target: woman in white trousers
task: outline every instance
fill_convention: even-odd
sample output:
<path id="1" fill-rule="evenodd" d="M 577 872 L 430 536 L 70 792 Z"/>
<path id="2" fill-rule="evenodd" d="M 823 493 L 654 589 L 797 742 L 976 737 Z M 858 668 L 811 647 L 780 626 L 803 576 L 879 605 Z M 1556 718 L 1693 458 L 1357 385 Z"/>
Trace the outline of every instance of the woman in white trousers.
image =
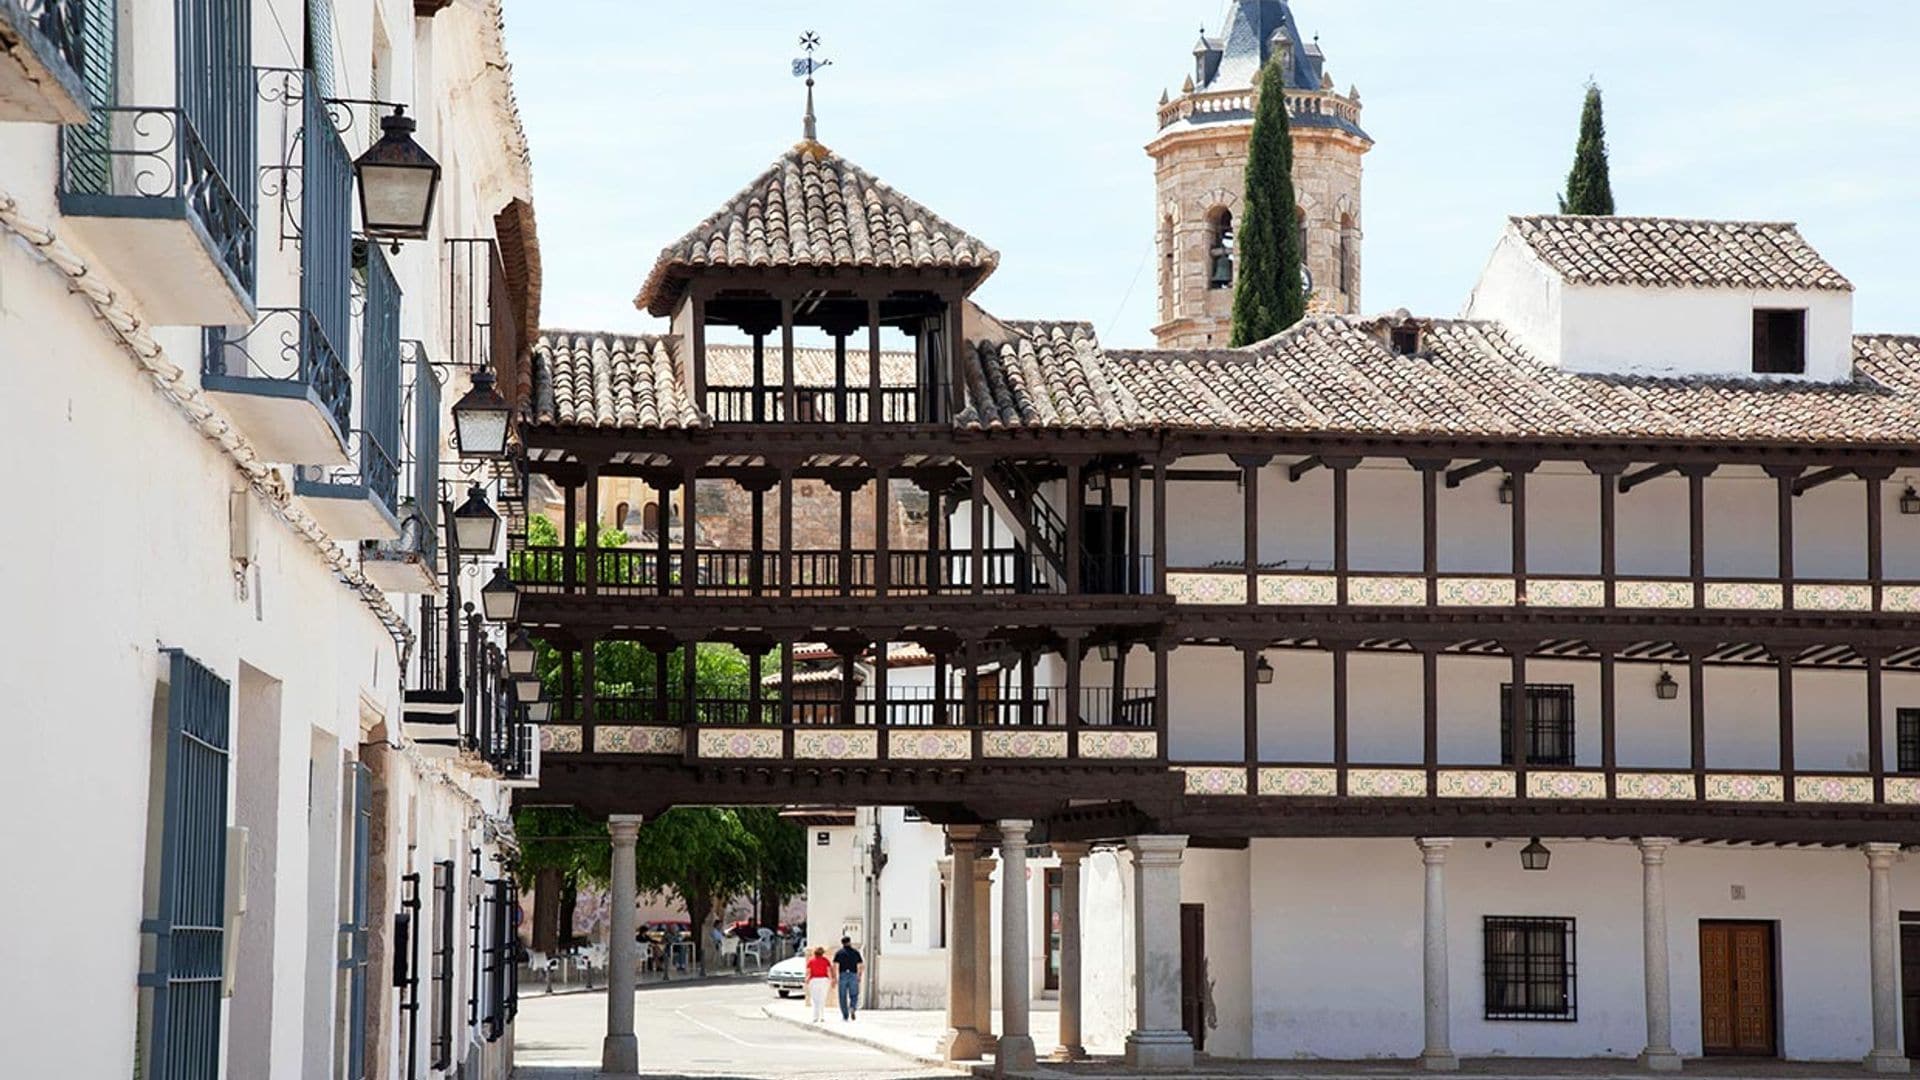
<path id="1" fill-rule="evenodd" d="M 832 965 L 826 956 L 825 947 L 816 946 L 807 960 L 806 971 L 806 996 L 812 1007 L 812 1022 L 823 1023 L 829 988 L 832 981 Z"/>

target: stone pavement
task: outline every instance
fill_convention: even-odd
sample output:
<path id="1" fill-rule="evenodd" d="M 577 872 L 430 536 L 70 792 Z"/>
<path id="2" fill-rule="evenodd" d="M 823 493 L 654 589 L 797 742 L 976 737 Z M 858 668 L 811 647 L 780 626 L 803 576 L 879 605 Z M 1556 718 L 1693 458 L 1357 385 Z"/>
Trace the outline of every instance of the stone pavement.
<path id="1" fill-rule="evenodd" d="M 1437 1075 L 1423 1070 L 1412 1060 L 1381 1059 L 1357 1061 L 1305 1060 L 1212 1061 L 1203 1058 L 1190 1070 L 1145 1073 L 1126 1069 L 1119 1060 L 1120 1047 L 1093 1044 L 1092 1060 L 1068 1064 L 1042 1061 L 1034 1070 L 1004 1074 L 1013 1080 L 1134 1080 L 1147 1075 L 1159 1080 L 1254 1078 L 1269 1080 L 1431 1080 Z M 943 1011 L 865 1010 L 852 1024 L 842 1023 L 835 1011 L 822 1025 L 810 1023 L 810 1009 L 800 1000 L 780 1000 L 764 1005 L 766 1015 L 782 1023 L 883 1050 L 930 1065 L 940 1064 L 937 1047 L 946 1027 Z M 1647 1080 L 1650 1074 L 1637 1069 L 1631 1059 L 1464 1058 L 1457 1076 L 1497 1078 L 1501 1080 Z M 1730 1059 L 1688 1059 L 1681 1075 L 1719 1080 L 1856 1080 L 1863 1075 L 1858 1062 L 1789 1062 Z M 1057 1045 L 1057 1013 L 1050 1002 L 1036 1002 L 1032 1014 L 1032 1037 L 1043 1058 Z M 997 1077 L 991 1061 L 964 1063 L 978 1077 Z M 1001 1017 L 995 1012 L 996 1031 Z"/>

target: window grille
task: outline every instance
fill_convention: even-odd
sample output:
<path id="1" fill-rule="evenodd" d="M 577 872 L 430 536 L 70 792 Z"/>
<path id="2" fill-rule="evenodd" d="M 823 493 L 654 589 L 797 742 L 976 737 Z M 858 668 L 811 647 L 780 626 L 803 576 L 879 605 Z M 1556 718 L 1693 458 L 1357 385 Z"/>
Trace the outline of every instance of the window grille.
<path id="1" fill-rule="evenodd" d="M 1572 766 L 1575 762 L 1575 742 L 1574 686 L 1564 684 L 1528 684 L 1526 688 L 1527 712 L 1527 764 L 1531 766 Z M 1512 711 L 1512 683 L 1502 683 L 1500 691 L 1500 727 L 1501 765 L 1513 766 Z"/>
<path id="2" fill-rule="evenodd" d="M 255 285 L 255 231 L 252 224 L 257 217 L 258 134 L 256 76 L 251 62 L 252 0 L 177 0 L 175 37 L 178 105 L 193 136 L 204 152 L 238 221 L 202 221 L 246 292 L 251 295 Z"/>
<path id="3" fill-rule="evenodd" d="M 399 990 L 400 1008 L 405 1020 L 405 1080 L 418 1080 L 417 1052 L 419 1021 L 419 940 L 421 932 L 421 876 L 416 872 L 403 875 L 401 909 L 395 916 L 394 939 L 394 986 Z"/>
<path id="4" fill-rule="evenodd" d="M 343 438 L 351 427 L 352 385 L 347 363 L 352 319 L 352 201 L 353 181 L 351 160 L 330 117 L 317 74 L 310 72 L 303 106 L 301 200 L 301 306 L 305 312 L 302 368 L 303 379 L 317 392 Z"/>
<path id="5" fill-rule="evenodd" d="M 1901 708 L 1896 711 L 1896 769 L 1901 772 L 1920 772 L 1920 708 Z"/>
<path id="6" fill-rule="evenodd" d="M 1485 1020 L 1524 1020 L 1573 1021 L 1577 1019 L 1575 924 L 1574 918 L 1486 916 L 1483 921 L 1485 993 Z"/>
<path id="7" fill-rule="evenodd" d="M 432 1019 L 429 1068 L 446 1071 L 452 1064 L 452 1042 L 455 913 L 455 863 L 451 860 L 437 861 L 433 866 L 434 940 L 432 978 Z"/>
<path id="8" fill-rule="evenodd" d="M 146 1080 L 216 1080 L 220 1072 L 224 980 L 230 684 L 180 651 L 170 649 L 163 790 L 155 795 L 161 802 L 160 863 L 153 915 L 141 923 L 141 934 L 152 936 L 152 969 L 141 973 L 137 983 L 146 993 L 144 1020 L 149 1039 L 137 1049 L 139 1074 Z"/>
<path id="9" fill-rule="evenodd" d="M 402 294 L 385 255 L 376 244 L 365 245 L 365 299 L 362 317 L 360 428 L 359 445 L 361 483 L 391 511 L 397 510 L 401 420 L 401 357 L 399 325 Z"/>

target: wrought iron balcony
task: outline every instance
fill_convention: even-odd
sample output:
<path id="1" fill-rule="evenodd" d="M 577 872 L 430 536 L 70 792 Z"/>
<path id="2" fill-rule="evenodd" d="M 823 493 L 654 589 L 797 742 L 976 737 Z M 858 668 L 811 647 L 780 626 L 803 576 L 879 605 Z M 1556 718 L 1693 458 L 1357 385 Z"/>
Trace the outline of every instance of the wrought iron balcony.
<path id="1" fill-rule="evenodd" d="M 360 306 L 361 329 L 358 370 L 360 425 L 350 436 L 350 450 L 358 465 L 347 469 L 303 466 L 296 473 L 295 491 L 333 536 L 350 540 L 393 540 L 401 530 L 396 514 L 400 466 L 398 459 L 401 429 L 400 292 L 382 252 L 370 246 L 363 249 L 365 284 Z"/>
<path id="2" fill-rule="evenodd" d="M 110 106 L 94 109 L 88 122 L 62 130 L 58 192 L 61 211 L 84 242 L 115 269 L 155 323 L 163 325 L 235 325 L 253 322 L 256 251 L 250 176 L 224 176 L 185 110 L 176 107 Z M 241 122 L 252 131 L 251 97 Z M 250 140 L 243 157 L 252 159 Z"/>
<path id="3" fill-rule="evenodd" d="M 314 313 L 305 308 L 264 309 L 258 321 L 241 328 L 210 327 L 207 332 L 201 385 L 235 418 L 267 460 L 318 466 L 345 466 L 352 463 L 345 434 L 351 429 L 352 382 L 346 360 Z"/>
<path id="4" fill-rule="evenodd" d="M 0 0 L 0 121 L 83 123 L 88 120 L 88 96 L 83 78 L 86 59 L 86 21 L 91 13 L 83 0 Z"/>
<path id="5" fill-rule="evenodd" d="M 411 402 L 410 420 L 400 443 L 408 457 L 401 464 L 401 475 L 408 483 L 395 510 L 401 527 L 398 538 L 389 542 L 364 541 L 361 548 L 363 572 L 385 591 L 399 593 L 425 593 L 435 591 L 440 515 L 438 490 L 440 429 L 440 388 L 423 344 L 412 340 L 400 342 L 402 368 L 412 373 L 405 390 Z"/>

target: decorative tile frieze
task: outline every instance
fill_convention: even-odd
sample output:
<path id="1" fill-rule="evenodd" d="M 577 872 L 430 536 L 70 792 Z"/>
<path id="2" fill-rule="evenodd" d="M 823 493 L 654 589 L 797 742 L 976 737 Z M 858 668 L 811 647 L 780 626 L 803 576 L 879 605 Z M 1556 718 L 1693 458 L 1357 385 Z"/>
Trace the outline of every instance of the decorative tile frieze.
<path id="1" fill-rule="evenodd" d="M 1436 796 L 1444 798 L 1514 798 L 1516 791 L 1515 773 L 1498 770 L 1443 769 L 1438 772 L 1436 779 Z"/>
<path id="2" fill-rule="evenodd" d="M 1427 795 L 1426 775 L 1421 769 L 1390 769 L 1358 768 L 1347 771 L 1347 795 L 1354 797 L 1401 798 L 1423 798 Z"/>
<path id="3" fill-rule="evenodd" d="M 1872 592 L 1870 586 L 1863 584 L 1831 583 L 1795 583 L 1793 590 L 1795 609 L 1811 611 L 1870 611 L 1872 604 Z"/>
<path id="4" fill-rule="evenodd" d="M 1711 609 L 1766 610 L 1779 610 L 1782 606 L 1783 589 L 1778 582 L 1708 582 L 1705 586 L 1705 606 Z"/>
<path id="5" fill-rule="evenodd" d="M 539 726 L 540 749 L 544 753 L 577 753 L 583 750 L 583 728 L 577 725 L 549 725 Z"/>
<path id="6" fill-rule="evenodd" d="M 811 730 L 799 729 L 794 733 L 794 758 L 803 760 L 877 759 L 878 737 L 874 730 Z"/>
<path id="7" fill-rule="evenodd" d="M 944 760 L 961 761 L 968 760 L 972 757 L 970 737 L 965 730 L 934 729 L 912 730 L 895 729 L 888 732 L 888 749 L 890 758 L 902 760 Z"/>
<path id="8" fill-rule="evenodd" d="M 1816 803 L 1870 803 L 1874 797 L 1871 777 L 1857 775 L 1841 776 L 1802 776 L 1794 777 L 1795 800 L 1799 802 Z"/>
<path id="9" fill-rule="evenodd" d="M 1149 731 L 1112 730 L 1082 730 L 1080 734 L 1080 757 L 1085 758 L 1124 759 L 1153 759 L 1158 753 L 1156 733 Z"/>
<path id="10" fill-rule="evenodd" d="M 1515 581 L 1510 577 L 1442 577 L 1438 583 L 1438 604 L 1444 607 L 1510 607 L 1515 605 L 1516 590 Z"/>
<path id="11" fill-rule="evenodd" d="M 1272 605 L 1330 606 L 1337 602 L 1337 582 L 1333 575 L 1289 574 L 1262 574 L 1259 579 L 1259 603 Z"/>
<path id="12" fill-rule="evenodd" d="M 1616 606 L 1624 608 L 1673 609 L 1691 608 L 1694 604 L 1691 582 L 1678 581 L 1621 580 L 1616 582 Z"/>
<path id="13" fill-rule="evenodd" d="M 1061 759 L 1067 757 L 1068 747 L 1067 731 L 1031 731 L 1015 730 L 1011 731 L 988 731 L 983 733 L 981 743 L 981 755 L 986 758 L 1036 759 Z"/>
<path id="14" fill-rule="evenodd" d="M 1332 768 L 1289 767 L 1266 767 L 1258 770 L 1258 794 L 1265 796 L 1332 797 L 1338 793 L 1337 771 Z"/>
<path id="15" fill-rule="evenodd" d="M 1911 613 L 1920 612 L 1920 586 L 1910 585 L 1885 585 L 1882 589 L 1881 610 L 1888 612 Z"/>
<path id="16" fill-rule="evenodd" d="M 1683 773 L 1637 773 L 1621 772 L 1616 775 L 1616 798 L 1636 800 L 1692 800 L 1695 796 L 1695 788 L 1692 775 Z"/>
<path id="17" fill-rule="evenodd" d="M 1884 802 L 1888 804 L 1909 805 L 1920 804 L 1920 777 L 1886 777 L 1884 783 Z"/>
<path id="18" fill-rule="evenodd" d="M 676 727 L 610 725 L 596 727 L 594 734 L 594 751 L 605 753 L 660 754 L 680 755 L 684 748 L 683 730 Z"/>
<path id="19" fill-rule="evenodd" d="M 1607 795 L 1604 774 L 1597 772 L 1559 771 L 1530 771 L 1527 775 L 1527 797 L 1538 799 L 1603 799 Z"/>
<path id="20" fill-rule="evenodd" d="M 1737 802 L 1779 802 L 1784 800 L 1784 784 L 1781 776 L 1768 774 L 1715 773 L 1705 777 L 1705 798 L 1710 801 Z"/>
<path id="21" fill-rule="evenodd" d="M 1528 578 L 1525 583 L 1527 603 L 1535 607 L 1598 608 L 1605 606 L 1605 585 L 1601 580 L 1577 579 Z"/>
<path id="22" fill-rule="evenodd" d="M 1425 579 L 1418 577 L 1391 577 L 1351 576 L 1348 581 L 1348 597 L 1350 604 L 1358 606 L 1424 606 L 1426 601 Z"/>
<path id="23" fill-rule="evenodd" d="M 1184 775 L 1185 794 L 1203 796 L 1242 796 L 1247 794 L 1247 770 L 1239 767 L 1203 766 L 1184 766 L 1179 769 Z"/>
<path id="24" fill-rule="evenodd" d="M 1177 603 L 1201 605 L 1234 605 L 1247 603 L 1246 576 L 1244 572 L 1168 572 L 1167 577 L 1167 588 Z"/>
<path id="25" fill-rule="evenodd" d="M 703 759 L 754 759 L 781 758 L 783 754 L 781 731 L 776 728 L 710 728 L 699 731 L 696 744 L 698 756 Z"/>

